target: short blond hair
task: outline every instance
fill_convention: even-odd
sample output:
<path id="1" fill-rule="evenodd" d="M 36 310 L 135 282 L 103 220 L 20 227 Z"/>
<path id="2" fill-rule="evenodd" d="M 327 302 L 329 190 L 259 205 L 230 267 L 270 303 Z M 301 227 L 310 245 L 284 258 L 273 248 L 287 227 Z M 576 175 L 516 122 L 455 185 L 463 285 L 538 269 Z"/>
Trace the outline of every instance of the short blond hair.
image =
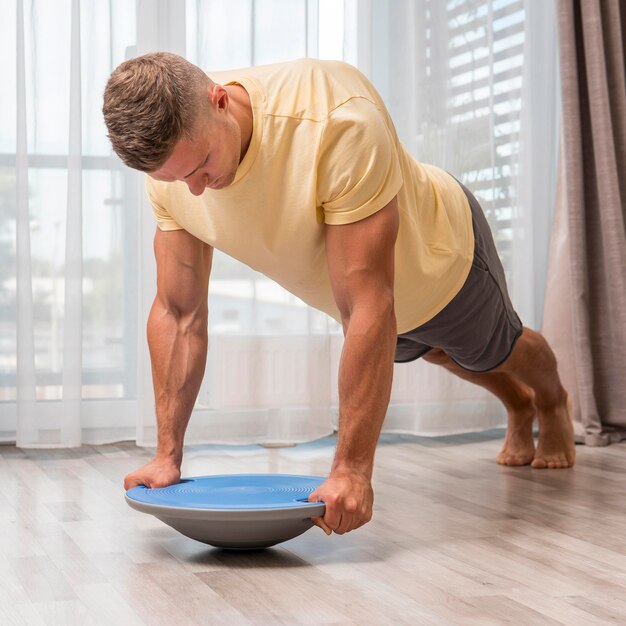
<path id="1" fill-rule="evenodd" d="M 201 69 L 178 55 L 162 52 L 158 52 L 137 57 L 121 63 L 110 76 L 104 92 L 103 114 L 113 149 L 127 166 L 145 172 L 153 172 L 160 168 L 170 155 L 178 141 L 184 138 L 191 140 L 199 110 L 209 111 L 207 89 L 211 81 Z"/>

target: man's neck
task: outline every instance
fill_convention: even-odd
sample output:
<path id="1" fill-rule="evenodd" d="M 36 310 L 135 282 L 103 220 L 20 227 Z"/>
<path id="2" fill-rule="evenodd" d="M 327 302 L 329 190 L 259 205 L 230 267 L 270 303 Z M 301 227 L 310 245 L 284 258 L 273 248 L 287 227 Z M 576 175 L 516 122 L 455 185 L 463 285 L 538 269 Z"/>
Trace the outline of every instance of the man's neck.
<path id="1" fill-rule="evenodd" d="M 250 144 L 253 130 L 253 116 L 250 98 L 246 90 L 240 85 L 226 85 L 224 88 L 228 91 L 231 104 L 232 114 L 239 125 L 241 133 L 241 151 L 240 162 L 243 160 Z"/>

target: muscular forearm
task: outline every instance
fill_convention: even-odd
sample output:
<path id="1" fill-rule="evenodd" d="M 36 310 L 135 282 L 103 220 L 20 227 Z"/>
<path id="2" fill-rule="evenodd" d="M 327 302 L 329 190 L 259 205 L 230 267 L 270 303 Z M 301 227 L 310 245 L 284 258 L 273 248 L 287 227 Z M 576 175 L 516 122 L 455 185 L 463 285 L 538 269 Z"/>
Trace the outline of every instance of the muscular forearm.
<path id="1" fill-rule="evenodd" d="M 206 309 L 186 316 L 175 316 L 156 300 L 148 321 L 148 341 L 150 350 L 158 429 L 157 457 L 170 459 L 180 466 L 182 459 L 184 435 L 198 393 L 205 369 L 208 342 Z"/>
<path id="2" fill-rule="evenodd" d="M 339 392 L 340 416 L 338 442 L 332 472 L 338 472 L 344 470 L 359 471 L 371 479 L 375 449 L 389 401 L 393 370 L 393 359 L 396 342 L 396 322 L 393 310 L 375 314 L 366 310 L 361 313 L 355 311 L 346 325 L 346 333 L 339 373 Z"/>

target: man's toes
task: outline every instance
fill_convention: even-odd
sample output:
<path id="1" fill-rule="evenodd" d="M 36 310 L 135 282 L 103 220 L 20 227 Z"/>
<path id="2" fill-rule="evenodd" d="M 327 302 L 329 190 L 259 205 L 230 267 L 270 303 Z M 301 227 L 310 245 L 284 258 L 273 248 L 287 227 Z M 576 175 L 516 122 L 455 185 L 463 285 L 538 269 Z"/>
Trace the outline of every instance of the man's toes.
<path id="1" fill-rule="evenodd" d="M 534 458 L 531 464 L 531 467 L 539 469 L 545 469 L 547 466 L 546 461 L 542 458 L 538 457 Z"/>
<path id="2" fill-rule="evenodd" d="M 529 456 L 500 453 L 496 459 L 498 464 L 509 466 L 521 466 L 528 465 L 532 460 L 532 455 L 529 459 Z"/>
<path id="3" fill-rule="evenodd" d="M 527 460 L 521 457 L 514 456 L 509 458 L 508 464 L 514 466 L 518 466 L 525 465 L 529 464 Z"/>
<path id="4" fill-rule="evenodd" d="M 573 466 L 573 462 L 571 462 L 565 456 L 559 457 L 546 459 L 541 457 L 535 457 L 532 462 L 531 467 L 539 469 L 564 469 L 569 468 Z"/>

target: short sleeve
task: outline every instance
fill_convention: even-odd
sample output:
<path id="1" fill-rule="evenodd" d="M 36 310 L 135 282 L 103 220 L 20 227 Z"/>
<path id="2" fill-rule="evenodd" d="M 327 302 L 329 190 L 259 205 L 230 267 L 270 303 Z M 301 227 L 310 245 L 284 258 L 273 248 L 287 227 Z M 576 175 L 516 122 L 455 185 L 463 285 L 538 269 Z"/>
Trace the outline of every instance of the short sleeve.
<path id="1" fill-rule="evenodd" d="M 157 222 L 159 229 L 165 231 L 181 230 L 182 228 L 172 217 L 165 207 L 167 194 L 165 188 L 168 183 L 163 183 L 156 181 L 147 174 L 145 177 L 145 190 L 149 201 L 152 207 L 153 214 Z"/>
<path id="2" fill-rule="evenodd" d="M 325 223 L 333 225 L 347 224 L 361 220 L 377 212 L 392 200 L 403 184 L 396 142 L 388 125 L 387 116 L 376 104 L 365 98 L 354 98 L 333 110 L 326 121 L 321 142 L 318 169 L 317 195 Z"/>

